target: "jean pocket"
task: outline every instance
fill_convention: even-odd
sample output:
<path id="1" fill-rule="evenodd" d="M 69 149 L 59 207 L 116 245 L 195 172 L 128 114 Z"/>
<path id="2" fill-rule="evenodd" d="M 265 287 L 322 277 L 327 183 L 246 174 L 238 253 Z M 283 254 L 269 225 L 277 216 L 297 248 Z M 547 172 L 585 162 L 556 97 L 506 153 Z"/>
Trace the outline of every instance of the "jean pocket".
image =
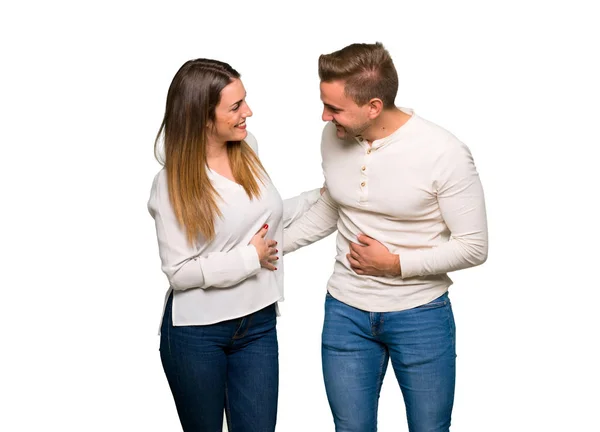
<path id="1" fill-rule="evenodd" d="M 430 302 L 423 305 L 417 307 L 416 309 L 431 309 L 438 308 L 446 306 L 446 305 L 450 303 L 447 292 L 441 296 L 435 299 Z"/>

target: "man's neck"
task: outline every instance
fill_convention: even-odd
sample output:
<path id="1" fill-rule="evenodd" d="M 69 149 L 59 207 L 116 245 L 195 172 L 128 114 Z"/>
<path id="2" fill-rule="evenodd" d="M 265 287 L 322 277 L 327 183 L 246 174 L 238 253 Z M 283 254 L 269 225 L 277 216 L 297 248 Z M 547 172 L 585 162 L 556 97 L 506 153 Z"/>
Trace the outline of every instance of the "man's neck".
<path id="1" fill-rule="evenodd" d="M 406 123 L 412 116 L 395 107 L 388 110 L 384 110 L 375 121 L 361 136 L 370 144 L 374 141 L 387 137 L 396 131 Z"/>

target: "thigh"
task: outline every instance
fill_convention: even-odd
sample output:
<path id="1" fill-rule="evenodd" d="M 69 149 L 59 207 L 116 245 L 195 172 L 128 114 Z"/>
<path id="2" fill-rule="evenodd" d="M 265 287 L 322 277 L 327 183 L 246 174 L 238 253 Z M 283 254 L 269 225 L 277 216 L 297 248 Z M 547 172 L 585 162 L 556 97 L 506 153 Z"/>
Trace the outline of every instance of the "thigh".
<path id="1" fill-rule="evenodd" d="M 370 313 L 350 307 L 327 294 L 325 306 L 325 317 L 322 336 L 322 362 L 324 379 L 327 395 L 337 431 L 348 431 L 365 432 L 376 431 L 378 400 L 382 382 L 387 367 L 388 359 L 387 349 L 372 336 Z"/>
<path id="2" fill-rule="evenodd" d="M 410 432 L 441 432 L 449 430 L 454 397 L 455 379 L 455 328 L 451 305 L 447 293 L 441 297 L 423 306 L 406 311 L 386 314 L 385 329 L 385 336 L 388 346 L 394 371 L 402 391 L 404 398 Z"/>
<path id="3" fill-rule="evenodd" d="M 228 367 L 226 393 L 226 408 L 229 432 L 267 432 L 275 430 L 278 396 L 278 377 L 279 371 L 275 305 L 270 306 L 247 317 L 239 328 L 227 357 Z"/>
<path id="4" fill-rule="evenodd" d="M 184 431 L 199 431 L 216 432 L 222 430 L 227 362 L 222 341 L 225 330 L 218 325 L 210 326 L 189 326 L 175 327 L 171 324 L 171 299 L 167 304 L 161 330 L 160 354 L 163 368 L 173 395 L 179 417 Z"/>

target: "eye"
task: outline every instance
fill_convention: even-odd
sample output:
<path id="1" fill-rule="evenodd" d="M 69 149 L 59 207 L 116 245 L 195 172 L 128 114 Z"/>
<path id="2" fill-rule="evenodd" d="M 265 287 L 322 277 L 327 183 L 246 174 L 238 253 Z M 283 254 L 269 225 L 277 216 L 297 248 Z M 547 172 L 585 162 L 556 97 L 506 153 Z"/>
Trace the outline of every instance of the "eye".
<path id="1" fill-rule="evenodd" d="M 234 112 L 239 110 L 240 106 L 240 104 L 236 104 L 232 109 L 233 112 L 234 110 Z"/>

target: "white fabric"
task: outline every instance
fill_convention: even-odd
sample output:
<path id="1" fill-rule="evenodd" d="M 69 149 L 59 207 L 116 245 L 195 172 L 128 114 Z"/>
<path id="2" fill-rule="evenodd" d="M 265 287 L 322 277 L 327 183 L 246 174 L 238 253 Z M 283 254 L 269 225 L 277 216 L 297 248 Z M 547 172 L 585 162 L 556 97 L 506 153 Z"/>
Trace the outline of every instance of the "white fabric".
<path id="1" fill-rule="evenodd" d="M 316 241 L 338 229 L 337 248 L 333 274 L 326 286 L 331 295 L 348 305 L 368 311 L 379 312 L 404 310 L 424 304 L 444 294 L 452 283 L 446 273 L 483 263 L 487 256 L 487 225 L 483 190 L 469 149 L 448 131 L 418 116 L 411 109 L 401 108 L 411 117 L 405 124 L 385 138 L 374 141 L 371 146 L 360 137 L 343 140 L 337 139 L 335 126 L 330 122 L 325 126 L 322 138 L 322 159 L 327 191 L 311 209 L 284 233 L 284 254 Z M 400 257 L 402 277 L 379 277 L 358 275 L 352 269 L 346 257 L 350 242 L 358 243 L 357 235 L 362 233 L 377 240 Z"/>
<path id="2" fill-rule="evenodd" d="M 240 185 L 210 170 L 209 175 L 213 185 L 224 200 L 218 204 L 224 217 L 215 219 L 215 239 L 190 246 L 183 230 L 177 221 L 169 200 L 166 172 L 163 168 L 155 177 L 147 207 L 155 221 L 162 268 L 170 284 L 165 301 L 173 290 L 173 324 L 177 326 L 210 324 L 247 315 L 275 302 L 283 300 L 283 259 L 276 262 L 277 271 L 272 271 L 261 268 L 256 250 L 249 242 L 265 223 L 270 226 L 266 238 L 276 240 L 282 256 L 283 228 L 304 213 L 320 196 L 319 188 L 283 202 L 274 186 L 267 178 L 259 199 L 250 200 Z M 258 155 L 256 139 L 249 133 L 246 141 Z"/>

